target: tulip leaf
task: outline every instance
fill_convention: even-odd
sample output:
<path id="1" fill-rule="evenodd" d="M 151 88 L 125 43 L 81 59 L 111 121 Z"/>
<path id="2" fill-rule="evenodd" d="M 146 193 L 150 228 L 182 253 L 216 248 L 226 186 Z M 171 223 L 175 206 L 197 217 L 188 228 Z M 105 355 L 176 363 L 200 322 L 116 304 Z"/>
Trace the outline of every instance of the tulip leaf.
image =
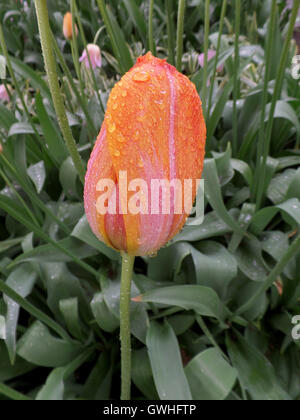
<path id="1" fill-rule="evenodd" d="M 290 396 L 284 390 L 277 379 L 275 371 L 268 359 L 255 347 L 247 341 L 238 333 L 235 340 L 233 340 L 227 336 L 227 347 L 233 364 L 236 368 L 238 372 L 238 377 L 243 386 L 243 388 L 249 392 L 253 400 L 291 400 Z"/>
<path id="2" fill-rule="evenodd" d="M 216 163 L 214 159 L 206 159 L 203 172 L 203 177 L 205 180 L 205 194 L 210 204 L 217 214 L 233 231 L 242 235 L 245 235 L 245 233 L 236 221 L 230 214 L 227 210 L 224 204 L 218 176 Z"/>
<path id="3" fill-rule="evenodd" d="M 29 327 L 18 343 L 17 350 L 17 354 L 29 362 L 38 366 L 51 367 L 61 367 L 73 360 L 81 351 L 81 345 L 75 342 L 71 343 L 58 338 L 51 335 L 47 327 L 39 321 L 36 321 Z"/>
<path id="4" fill-rule="evenodd" d="M 173 286 L 154 289 L 147 292 L 135 299 L 135 301 L 148 302 L 180 307 L 186 310 L 193 310 L 200 315 L 216 318 L 223 321 L 226 315 L 226 311 L 224 306 L 218 297 L 215 291 L 207 287 L 196 285 L 183 285 L 181 286 Z"/>
<path id="5" fill-rule="evenodd" d="M 8 286 L 17 293 L 24 298 L 30 294 L 33 288 L 37 275 L 34 269 L 28 264 L 23 265 L 18 267 L 11 273 L 7 279 L 6 284 Z M 11 361 L 13 363 L 15 359 L 16 349 L 16 341 L 17 329 L 20 307 L 15 301 L 4 295 L 4 299 L 6 303 L 7 307 L 6 320 L 6 324 L 5 328 L 6 332 L 5 342 L 8 350 Z"/>
<path id="6" fill-rule="evenodd" d="M 102 293 L 96 293 L 94 297 L 91 302 L 91 308 L 94 316 L 97 323 L 101 329 L 107 332 L 112 332 L 119 328 L 120 322 L 118 318 L 112 313 L 105 302 L 104 297 Z"/>
<path id="7" fill-rule="evenodd" d="M 134 350 L 132 354 L 132 379 L 136 387 L 150 400 L 159 400 L 153 378 L 150 361 L 146 348 L 145 347 L 138 350 Z"/>
<path id="8" fill-rule="evenodd" d="M 224 400 L 228 396 L 232 389 L 237 378 L 237 373 L 235 369 L 230 366 L 217 349 L 212 348 L 205 351 L 193 358 L 185 368 L 185 372 L 189 383 L 192 395 L 194 400 Z"/>
<path id="9" fill-rule="evenodd" d="M 162 325 L 155 322 L 151 322 L 147 335 L 147 347 L 156 388 L 160 399 L 163 400 L 191 400 L 192 398 L 188 382 L 184 372 L 178 342 L 175 333 L 167 322 Z"/>
<path id="10" fill-rule="evenodd" d="M 73 231 L 72 236 L 81 240 L 97 250 L 104 255 L 106 255 L 109 259 L 116 260 L 120 260 L 120 256 L 117 252 L 110 248 L 100 241 L 92 232 L 87 220 L 86 215 L 84 215 L 78 222 Z"/>

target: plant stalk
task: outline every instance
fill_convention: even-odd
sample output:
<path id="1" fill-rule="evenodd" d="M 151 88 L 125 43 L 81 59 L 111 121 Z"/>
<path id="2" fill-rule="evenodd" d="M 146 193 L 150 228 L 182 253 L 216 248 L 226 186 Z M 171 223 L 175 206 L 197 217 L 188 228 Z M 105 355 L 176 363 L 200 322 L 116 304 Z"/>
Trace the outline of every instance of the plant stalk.
<path id="1" fill-rule="evenodd" d="M 70 154 L 72 158 L 80 179 L 84 184 L 85 169 L 77 148 L 76 143 L 69 125 L 59 85 L 55 59 L 52 47 L 52 39 L 46 0 L 36 0 L 35 4 L 38 22 L 40 36 L 46 71 L 50 87 L 52 97 L 56 113 L 63 136 Z"/>
<path id="2" fill-rule="evenodd" d="M 121 351 L 121 400 L 130 400 L 131 392 L 131 350 L 130 317 L 131 283 L 135 258 L 124 253 L 122 255 L 122 272 L 121 279 L 120 302 L 120 329 Z"/>

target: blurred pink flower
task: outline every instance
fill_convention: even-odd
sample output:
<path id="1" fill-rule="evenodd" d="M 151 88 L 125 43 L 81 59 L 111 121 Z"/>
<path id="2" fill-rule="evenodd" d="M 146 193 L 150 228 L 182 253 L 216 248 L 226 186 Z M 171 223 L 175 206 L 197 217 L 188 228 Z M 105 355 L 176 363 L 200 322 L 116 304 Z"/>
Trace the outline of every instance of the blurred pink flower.
<path id="1" fill-rule="evenodd" d="M 209 49 L 208 52 L 208 62 L 216 56 L 216 51 L 214 50 Z M 202 67 L 204 67 L 205 54 L 203 53 L 199 55 L 199 65 Z M 218 73 L 219 72 L 223 71 L 224 67 L 223 65 L 219 66 L 217 69 Z"/>
<path id="2" fill-rule="evenodd" d="M 4 84 L 1 84 L 0 87 L 0 100 L 3 101 L 9 102 L 10 99 Z"/>
<path id="3" fill-rule="evenodd" d="M 87 46 L 87 51 L 86 50 L 86 49 L 84 50 L 82 55 L 79 60 L 80 62 L 84 62 L 85 66 L 89 69 L 90 68 L 88 56 L 89 53 L 89 55 L 91 63 L 92 68 L 95 69 L 98 67 L 100 68 L 102 65 L 101 51 L 98 45 L 92 44 L 88 44 Z M 87 54 L 87 52 L 88 50 L 88 54 Z"/>

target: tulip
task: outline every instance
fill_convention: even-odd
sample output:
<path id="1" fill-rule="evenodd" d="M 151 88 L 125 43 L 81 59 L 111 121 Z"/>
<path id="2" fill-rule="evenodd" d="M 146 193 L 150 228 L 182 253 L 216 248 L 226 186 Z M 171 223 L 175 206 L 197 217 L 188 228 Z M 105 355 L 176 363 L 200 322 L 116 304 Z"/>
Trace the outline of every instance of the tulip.
<path id="1" fill-rule="evenodd" d="M 0 87 L 0 100 L 3 101 L 9 102 L 10 99 L 8 93 L 4 84 L 1 84 Z"/>
<path id="2" fill-rule="evenodd" d="M 84 201 L 87 218 L 92 230 L 97 237 L 111 247 L 132 256 L 153 255 L 182 229 L 191 210 L 197 189 L 193 187 L 191 203 L 189 209 L 177 214 L 174 205 L 177 193 L 175 188 L 169 214 L 160 211 L 155 214 L 151 211 L 135 214 L 126 211 L 126 207 L 134 197 L 132 193 L 125 197 L 118 194 L 122 183 L 121 174 L 127 173 L 128 183 L 137 179 L 144 180 L 148 186 L 152 180 L 162 179 L 171 180 L 196 180 L 201 178 L 205 151 L 206 128 L 202 112 L 202 104 L 194 84 L 165 61 L 154 57 L 149 53 L 139 59 L 132 69 L 124 75 L 111 91 L 103 124 L 89 161 L 85 180 Z M 115 187 L 107 198 L 108 209 L 116 201 L 117 212 L 102 214 L 98 211 L 97 204 L 102 193 L 99 181 L 103 179 L 114 180 Z M 142 193 L 139 202 L 143 202 Z"/>
<path id="3" fill-rule="evenodd" d="M 64 15 L 63 24 L 63 32 L 64 36 L 67 40 L 71 40 L 73 35 L 72 18 L 72 14 L 69 12 L 68 12 Z M 78 34 L 78 29 L 76 24 L 75 27 L 76 37 Z"/>
<path id="4" fill-rule="evenodd" d="M 92 68 L 94 71 L 98 66 L 99 68 L 102 66 L 102 62 L 101 53 L 99 46 L 94 44 L 88 44 L 82 55 L 79 60 L 80 62 L 84 62 L 85 65 L 89 70 L 90 66 L 89 59 L 90 57 L 90 60 Z M 89 58 L 88 59 L 88 54 L 89 56 Z"/>
<path id="5" fill-rule="evenodd" d="M 208 62 L 215 57 L 217 51 L 209 49 L 208 52 Z M 199 55 L 199 65 L 203 68 L 204 66 L 205 54 L 203 53 Z M 218 72 L 222 72 L 224 67 L 222 64 L 217 70 Z"/>

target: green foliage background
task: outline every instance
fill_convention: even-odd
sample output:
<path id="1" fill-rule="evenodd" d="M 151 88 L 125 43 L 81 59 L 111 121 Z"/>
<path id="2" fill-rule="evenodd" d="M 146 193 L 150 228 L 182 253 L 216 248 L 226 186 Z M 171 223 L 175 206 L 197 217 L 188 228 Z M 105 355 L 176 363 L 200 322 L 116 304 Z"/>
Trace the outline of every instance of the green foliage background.
<path id="1" fill-rule="evenodd" d="M 291 42 L 291 10 L 285 6 L 294 3 L 294 14 L 300 2 L 241 0 L 222 1 L 188 0 L 185 5 L 182 70 L 196 85 L 205 105 L 208 134 L 205 167 L 205 220 L 201 226 L 187 227 L 154 258 L 138 258 L 135 265 L 132 296 L 143 295 L 142 302 L 132 302 L 133 378 L 133 399 L 287 400 L 300 398 L 300 342 L 292 338 L 292 318 L 300 313 L 300 248 L 299 235 L 300 213 L 300 84 L 291 75 L 292 58 L 297 51 L 295 42 Z M 91 232 L 84 215 L 82 196 L 83 188 L 60 132 L 45 74 L 33 1 L 0 0 L 0 49 L 2 57 L 8 51 L 5 83 L 12 86 L 9 104 L 0 103 L 0 136 L 3 149 L 0 160 L 0 399 L 118 399 L 120 390 L 119 317 L 120 256 L 97 241 Z M 138 57 L 150 48 L 159 56 L 175 64 L 181 37 L 176 37 L 178 0 L 76 1 L 48 0 L 48 5 L 61 89 L 69 123 L 83 162 L 87 161 L 103 119 L 108 95 L 113 85 Z M 93 42 L 98 31 L 96 42 L 102 49 L 103 67 L 90 73 L 76 61 L 87 43 Z M 79 29 L 78 37 L 70 46 L 62 35 L 63 16 L 71 8 Z M 198 63 L 198 54 L 209 47 L 220 50 L 218 56 L 202 69 Z M 220 72 L 215 71 L 222 63 L 225 68 Z M 272 20 L 271 37 L 267 32 Z"/>

